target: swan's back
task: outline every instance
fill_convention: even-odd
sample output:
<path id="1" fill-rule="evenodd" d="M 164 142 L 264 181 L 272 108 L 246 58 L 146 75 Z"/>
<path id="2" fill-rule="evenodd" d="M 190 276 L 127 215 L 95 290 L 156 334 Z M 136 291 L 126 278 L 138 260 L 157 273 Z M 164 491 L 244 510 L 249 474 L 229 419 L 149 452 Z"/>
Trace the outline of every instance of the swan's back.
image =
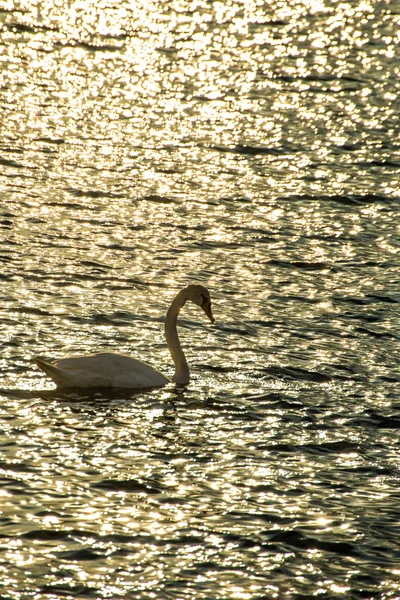
<path id="1" fill-rule="evenodd" d="M 164 386 L 169 380 L 161 373 L 146 363 L 127 356 L 110 353 L 100 353 L 98 354 L 72 357 L 53 362 L 49 362 L 38 358 L 34 359 L 36 363 L 59 387 L 66 388 L 123 388 L 137 389 Z"/>

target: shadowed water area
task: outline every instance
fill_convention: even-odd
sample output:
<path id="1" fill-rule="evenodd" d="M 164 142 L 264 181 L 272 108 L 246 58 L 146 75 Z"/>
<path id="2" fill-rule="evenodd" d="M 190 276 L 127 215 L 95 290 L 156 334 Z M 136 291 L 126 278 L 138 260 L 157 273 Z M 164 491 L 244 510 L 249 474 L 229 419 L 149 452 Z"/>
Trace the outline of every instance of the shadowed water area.
<path id="1" fill-rule="evenodd" d="M 68 2 L 0 1 L 0 344 L 0 600 L 117 599 L 131 600 L 400 599 L 400 369 L 399 365 L 400 87 L 400 3 L 396 1 L 262 0 L 192 0 Z M 52 359 L 107 350 L 140 358 L 171 377 L 174 367 L 162 332 L 165 315 L 173 296 L 188 283 L 200 283 L 210 290 L 216 322 L 212 324 L 189 302 L 180 313 L 179 332 L 193 378 L 185 389 L 172 384 L 150 391 L 59 391 L 31 360 L 37 355 Z"/>

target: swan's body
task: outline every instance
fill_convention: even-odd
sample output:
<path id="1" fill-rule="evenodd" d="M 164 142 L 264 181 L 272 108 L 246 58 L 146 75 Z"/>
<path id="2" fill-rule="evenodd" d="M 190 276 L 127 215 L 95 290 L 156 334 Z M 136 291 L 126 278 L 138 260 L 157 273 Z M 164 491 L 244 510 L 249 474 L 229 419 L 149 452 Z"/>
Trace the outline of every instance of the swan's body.
<path id="1" fill-rule="evenodd" d="M 99 353 L 91 355 L 71 357 L 50 363 L 39 358 L 35 358 L 36 364 L 56 383 L 59 388 L 131 388 L 138 389 L 162 386 L 169 381 L 163 374 L 145 363 L 125 355 L 119 355 L 112 353 Z"/>
<path id="2" fill-rule="evenodd" d="M 128 356 L 109 353 L 101 353 L 92 355 L 72 357 L 53 362 L 49 362 L 35 357 L 36 364 L 56 383 L 59 388 L 123 388 L 138 389 L 160 387 L 170 382 L 163 374 L 146 363 Z M 177 319 L 180 310 L 188 300 L 201 307 L 210 320 L 214 322 L 212 313 L 210 296 L 207 289 L 199 285 L 189 285 L 178 293 L 172 302 L 167 314 L 165 322 L 165 334 L 168 347 L 175 365 L 175 373 L 173 377 L 173 381 L 184 386 L 189 382 L 190 374 L 185 355 L 181 347 L 177 331 Z"/>

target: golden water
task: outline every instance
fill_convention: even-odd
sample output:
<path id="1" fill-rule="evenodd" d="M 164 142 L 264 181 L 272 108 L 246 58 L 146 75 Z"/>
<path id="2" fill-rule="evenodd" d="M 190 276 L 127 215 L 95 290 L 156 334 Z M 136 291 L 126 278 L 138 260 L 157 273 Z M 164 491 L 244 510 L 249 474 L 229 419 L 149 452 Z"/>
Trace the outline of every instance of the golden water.
<path id="1" fill-rule="evenodd" d="M 399 598 L 399 584 L 399 281 L 400 131 L 399 122 L 400 22 L 398 2 L 269 1 L 45 2 L 7 0 L 0 5 L 0 304 L 2 324 L 0 454 L 0 595 L 3 600 L 104 599 L 202 599 Z M 193 377 L 186 390 L 170 386 L 147 393 L 60 393 L 32 362 L 35 354 L 51 358 L 108 350 L 142 358 L 170 376 L 174 372 L 163 336 L 163 317 L 174 294 L 190 281 L 204 284 L 211 292 L 216 323 L 210 326 L 193 305 L 182 312 L 179 330 Z"/>

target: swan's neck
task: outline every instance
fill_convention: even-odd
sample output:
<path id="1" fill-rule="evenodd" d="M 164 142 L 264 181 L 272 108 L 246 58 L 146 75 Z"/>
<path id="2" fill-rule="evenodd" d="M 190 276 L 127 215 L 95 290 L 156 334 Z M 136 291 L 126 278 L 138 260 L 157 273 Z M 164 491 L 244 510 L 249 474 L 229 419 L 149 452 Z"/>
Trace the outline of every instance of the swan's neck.
<path id="1" fill-rule="evenodd" d="M 180 343 L 177 331 L 177 320 L 180 309 L 183 307 L 187 299 L 184 289 L 176 295 L 166 315 L 165 326 L 165 332 L 167 344 L 175 366 L 175 373 L 173 377 L 173 381 L 179 384 L 185 385 L 189 382 L 190 376 L 189 368 L 183 351 Z"/>

